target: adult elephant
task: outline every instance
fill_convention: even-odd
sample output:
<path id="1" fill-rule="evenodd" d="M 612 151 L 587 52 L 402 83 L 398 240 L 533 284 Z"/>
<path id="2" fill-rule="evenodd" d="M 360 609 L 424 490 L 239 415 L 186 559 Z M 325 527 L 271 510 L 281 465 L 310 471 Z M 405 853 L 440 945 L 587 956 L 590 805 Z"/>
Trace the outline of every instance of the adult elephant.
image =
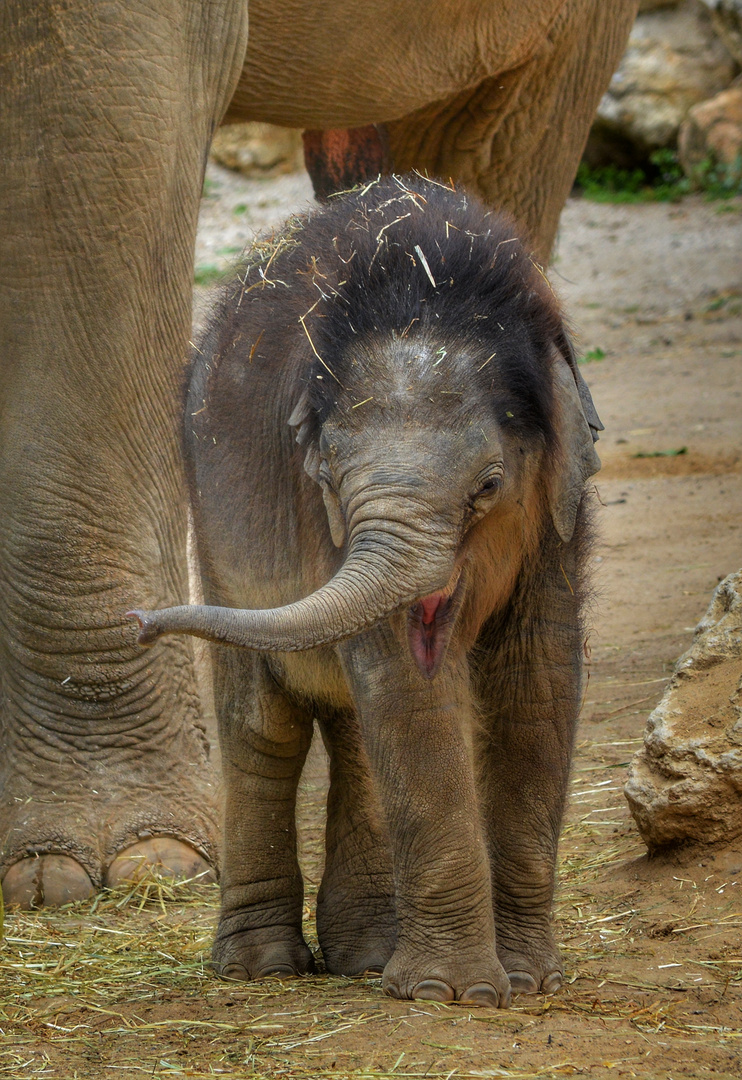
<path id="1" fill-rule="evenodd" d="M 187 601 L 186 510 L 178 434 L 182 373 L 190 329 L 193 250 L 199 199 L 209 141 L 224 114 L 316 129 L 386 124 L 389 162 L 399 171 L 415 167 L 463 182 L 520 219 L 542 259 L 548 254 L 595 108 L 621 53 L 638 3 L 632 0 L 602 6 L 593 0 L 432 0 L 425 9 L 396 0 L 252 0 L 249 20 L 245 0 L 41 0 L 33 5 L 11 0 L 2 15 L 2 263 L 0 421 L 0 745 L 3 892 L 7 901 L 33 905 L 78 899 L 132 872 L 132 857 L 162 863 L 181 875 L 208 873 L 217 863 L 216 801 L 188 639 L 170 638 L 144 653 L 123 613 L 135 603 L 154 609 Z"/>

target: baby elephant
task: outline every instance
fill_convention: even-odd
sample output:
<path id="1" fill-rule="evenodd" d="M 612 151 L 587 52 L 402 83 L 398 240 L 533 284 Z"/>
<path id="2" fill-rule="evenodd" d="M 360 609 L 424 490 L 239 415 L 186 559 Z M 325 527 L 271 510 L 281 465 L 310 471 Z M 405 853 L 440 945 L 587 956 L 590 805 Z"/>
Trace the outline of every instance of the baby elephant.
<path id="1" fill-rule="evenodd" d="M 326 865 L 317 904 L 317 929 L 325 964 L 336 975 L 383 971 L 383 987 L 395 997 L 506 1007 L 512 993 L 553 992 L 564 970 L 550 927 L 556 851 L 581 692 L 582 618 L 588 533 L 584 483 L 600 466 L 592 445 L 600 425 L 548 285 L 506 222 L 466 195 L 418 177 L 391 177 L 341 197 L 289 224 L 276 241 L 258 247 L 224 293 L 194 360 L 187 399 L 185 439 L 205 605 L 136 613 L 143 645 L 166 633 L 189 633 L 218 643 L 212 650 L 226 793 L 222 910 L 213 953 L 216 970 L 234 979 L 309 973 L 315 964 L 301 933 L 303 887 L 296 852 L 294 801 L 316 718 L 330 757 Z"/>

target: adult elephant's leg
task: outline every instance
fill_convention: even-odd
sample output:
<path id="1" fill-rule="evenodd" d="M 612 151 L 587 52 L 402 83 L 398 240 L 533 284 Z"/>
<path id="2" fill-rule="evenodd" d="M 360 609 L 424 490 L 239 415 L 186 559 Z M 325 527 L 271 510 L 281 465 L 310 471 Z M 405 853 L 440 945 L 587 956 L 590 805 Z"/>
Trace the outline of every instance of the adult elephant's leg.
<path id="1" fill-rule="evenodd" d="M 494 617 L 480 635 L 475 666 L 482 727 L 480 783 L 491 858 L 498 955 L 516 992 L 552 992 L 562 984 L 563 967 L 551 926 L 557 848 L 568 783 L 571 755 L 580 701 L 584 634 L 580 613 L 581 576 L 576 543 L 554 550 L 552 559 L 525 580 L 505 624 Z"/>
<path id="2" fill-rule="evenodd" d="M 481 82 L 477 87 L 424 108 L 387 125 L 392 163 L 397 172 L 414 168 L 465 185 L 495 207 L 509 211 L 526 230 L 540 259 L 547 261 L 556 233 L 560 213 L 571 187 L 597 107 L 622 54 L 637 10 L 637 0 L 619 0 L 607 6 L 590 0 L 567 0 L 540 49 L 525 63 Z"/>
<path id="3" fill-rule="evenodd" d="M 5 10 L 2 65 L 2 115 L 0 357 L 0 771 L 0 868 L 6 900 L 34 904 L 75 899 L 131 870 L 137 860 L 159 861 L 184 874 L 208 873 L 215 860 L 214 788 L 195 688 L 191 645 L 175 640 L 143 653 L 123 613 L 134 604 L 183 602 L 187 598 L 185 498 L 179 450 L 181 374 L 189 336 L 193 246 L 206 149 L 239 71 L 247 38 L 244 3 L 180 0 L 22 4 L 19 0 Z"/>
<path id="4" fill-rule="evenodd" d="M 344 668 L 359 713 L 367 751 L 385 815 L 391 843 L 398 923 L 398 944 L 384 971 L 383 986 L 393 996 L 496 1006 L 509 1003 L 509 982 L 496 955 L 489 863 L 481 826 L 474 776 L 468 670 L 465 657 L 449 655 L 444 668 L 432 682 L 424 679 L 413 665 L 405 639 L 403 616 L 396 634 L 388 622 L 339 646 Z"/>
<path id="5" fill-rule="evenodd" d="M 222 908 L 212 953 L 214 967 L 223 977 L 246 980 L 273 974 L 296 975 L 314 971 L 314 959 L 302 936 L 303 883 L 297 859 L 295 818 L 297 787 L 312 736 L 312 715 L 289 701 L 276 684 L 263 657 L 242 650 L 214 647 L 215 700 L 218 715 L 225 793 L 225 820 L 221 890 Z"/>
<path id="6" fill-rule="evenodd" d="M 325 867 L 317 905 L 318 936 L 326 966 L 333 974 L 356 975 L 368 970 L 383 971 L 396 946 L 397 928 L 389 837 L 375 789 L 358 717 L 350 710 L 320 716 L 322 733 L 330 758 L 330 788 L 328 793 Z"/>

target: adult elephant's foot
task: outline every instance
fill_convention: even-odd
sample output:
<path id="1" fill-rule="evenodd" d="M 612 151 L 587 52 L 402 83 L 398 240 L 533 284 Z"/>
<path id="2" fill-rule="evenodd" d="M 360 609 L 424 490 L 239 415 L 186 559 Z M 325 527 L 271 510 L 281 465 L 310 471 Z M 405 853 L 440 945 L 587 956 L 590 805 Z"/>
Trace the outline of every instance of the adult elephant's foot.
<path id="1" fill-rule="evenodd" d="M 415 956 L 398 949 L 385 969 L 382 984 L 385 991 L 392 997 L 403 999 L 417 999 L 456 1003 L 463 1005 L 496 1008 L 506 1008 L 510 1006 L 511 986 L 507 975 L 497 959 L 484 957 L 467 961 L 462 954 L 443 963 L 430 954 Z"/>
<path id="2" fill-rule="evenodd" d="M 510 933 L 506 935 L 498 924 L 497 954 L 509 978 L 513 994 L 555 993 L 563 984 L 563 967 L 561 958 L 548 925 L 537 927 L 525 925 L 517 937 Z"/>
<path id="3" fill-rule="evenodd" d="M 256 980 L 270 976 L 289 977 L 311 974 L 316 970 L 314 958 L 298 929 L 282 926 L 271 926 L 235 932 L 229 932 L 229 925 L 233 920 L 228 920 L 226 928 L 221 922 L 212 949 L 212 967 L 221 978 L 242 981 Z"/>
<path id="4" fill-rule="evenodd" d="M 86 869 L 73 857 L 60 854 L 29 855 L 10 866 L 2 881 L 3 898 L 6 905 L 16 905 L 26 909 L 57 906 L 86 899 L 96 892 L 96 887 Z M 116 857 L 103 875 L 103 884 L 110 889 L 127 880 L 136 880 L 150 873 L 180 881 L 202 884 L 211 883 L 217 880 L 215 870 L 204 857 L 189 845 L 171 837 L 156 837 L 132 845 Z"/>
<path id="5" fill-rule="evenodd" d="M 94 772 L 81 767 L 75 775 L 68 769 L 51 769 L 35 783 L 18 773 L 3 778 L 5 799 L 0 807 L 0 820 L 6 841 L 0 864 L 4 902 L 27 908 L 59 905 L 85 899 L 97 890 L 154 873 L 195 884 L 215 881 L 217 862 L 217 812 L 216 784 L 201 746 L 181 747 L 175 761 L 163 746 L 162 759 L 153 753 L 142 754 L 140 762 L 108 768 L 103 764 Z"/>

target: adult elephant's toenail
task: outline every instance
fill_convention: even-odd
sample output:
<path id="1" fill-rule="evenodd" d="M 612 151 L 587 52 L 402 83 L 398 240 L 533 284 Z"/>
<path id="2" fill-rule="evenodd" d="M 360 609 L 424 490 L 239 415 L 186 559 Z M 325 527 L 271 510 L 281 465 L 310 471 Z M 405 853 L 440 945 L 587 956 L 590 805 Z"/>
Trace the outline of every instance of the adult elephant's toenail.
<path id="1" fill-rule="evenodd" d="M 552 994 L 559 990 L 563 983 L 563 979 L 562 974 L 558 971 L 552 972 L 543 979 L 541 986 L 541 991 L 545 994 Z"/>
<path id="2" fill-rule="evenodd" d="M 539 988 L 534 978 L 527 971 L 514 971 L 508 973 L 510 983 L 512 992 L 516 994 L 534 994 L 538 992 Z"/>
<path id="3" fill-rule="evenodd" d="M 500 996 L 497 991 L 491 984 L 485 983 L 478 983 L 469 987 L 464 991 L 459 1000 L 462 1005 L 471 1005 L 481 1007 L 497 1008 L 501 1007 L 505 1008 L 509 1006 L 510 1002 L 510 995 L 508 991 L 505 1000 L 501 1000 Z"/>
<path id="4" fill-rule="evenodd" d="M 57 854 L 44 854 L 25 858 L 10 866 L 2 881 L 2 893 L 6 905 L 17 905 L 25 909 L 57 906 L 86 899 L 95 892 L 94 884 L 85 869 L 73 857 Z"/>
<path id="5" fill-rule="evenodd" d="M 433 979 L 426 979 L 418 983 L 414 988 L 411 995 L 412 999 L 418 999 L 442 1002 L 452 1002 L 455 997 L 454 991 L 452 987 L 441 980 Z"/>
<path id="6" fill-rule="evenodd" d="M 196 885 L 213 883 L 216 879 L 216 874 L 212 866 L 190 845 L 171 837 L 153 837 L 139 842 L 119 853 L 105 872 L 104 884 L 110 889 L 124 881 L 137 880 L 153 872 L 162 876 Z"/>

